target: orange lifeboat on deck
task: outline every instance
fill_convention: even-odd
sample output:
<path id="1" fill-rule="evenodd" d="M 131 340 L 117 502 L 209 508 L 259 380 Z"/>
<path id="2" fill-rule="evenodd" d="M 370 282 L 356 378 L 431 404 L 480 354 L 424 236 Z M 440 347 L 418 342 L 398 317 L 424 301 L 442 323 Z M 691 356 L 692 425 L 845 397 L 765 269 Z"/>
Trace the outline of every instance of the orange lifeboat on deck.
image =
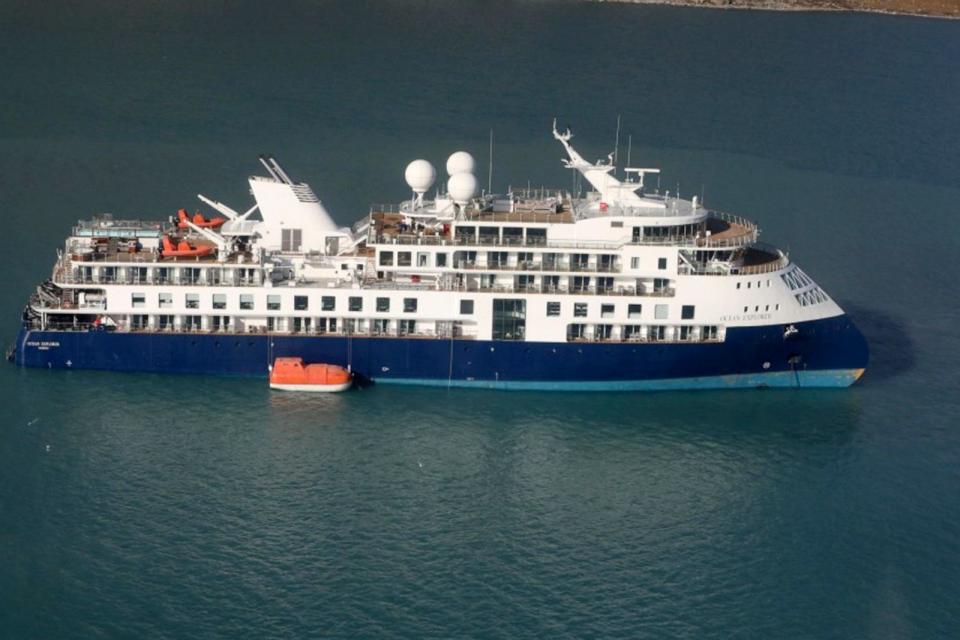
<path id="1" fill-rule="evenodd" d="M 212 254 L 215 250 L 215 247 L 209 246 L 192 246 L 185 241 L 180 241 L 175 248 L 168 235 L 164 235 L 162 239 L 162 249 L 161 254 L 163 258 L 182 257 L 200 257 Z"/>
<path id="2" fill-rule="evenodd" d="M 208 228 L 215 229 L 220 227 L 226 222 L 226 218 L 220 217 L 215 217 L 208 220 L 200 213 L 196 212 L 191 220 L 185 209 L 179 209 L 178 214 L 178 228 L 183 229 L 190 228 L 186 221 L 190 220 L 195 226 L 202 228 Z"/>
<path id="3" fill-rule="evenodd" d="M 347 390 L 352 384 L 352 374 L 342 367 L 330 364 L 304 364 L 302 358 L 296 357 L 278 357 L 275 361 L 270 373 L 270 389 L 297 391 L 326 392 L 337 392 Z"/>

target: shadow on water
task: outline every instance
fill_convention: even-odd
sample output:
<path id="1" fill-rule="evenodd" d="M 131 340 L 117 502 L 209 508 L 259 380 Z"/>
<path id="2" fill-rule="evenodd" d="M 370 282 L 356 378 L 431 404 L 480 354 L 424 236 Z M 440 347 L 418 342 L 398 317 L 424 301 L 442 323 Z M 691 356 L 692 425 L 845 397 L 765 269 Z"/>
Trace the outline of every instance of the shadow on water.
<path id="1" fill-rule="evenodd" d="M 845 308 L 867 340 L 870 351 L 870 360 L 867 371 L 861 384 L 869 384 L 873 381 L 886 381 L 899 376 L 914 368 L 916 364 L 915 345 L 909 331 L 901 320 L 887 312 L 874 308 L 848 303 Z"/>

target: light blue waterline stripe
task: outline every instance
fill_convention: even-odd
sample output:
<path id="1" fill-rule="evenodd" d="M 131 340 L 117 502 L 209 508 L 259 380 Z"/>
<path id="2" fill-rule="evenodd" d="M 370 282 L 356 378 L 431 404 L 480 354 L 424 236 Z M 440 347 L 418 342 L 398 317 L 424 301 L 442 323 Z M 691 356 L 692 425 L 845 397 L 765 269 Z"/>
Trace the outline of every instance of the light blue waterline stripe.
<path id="1" fill-rule="evenodd" d="M 857 378 L 857 368 L 832 370 L 795 372 L 791 371 L 653 380 L 615 381 L 516 381 L 456 380 L 413 378 L 374 378 L 376 384 L 387 384 L 476 388 L 509 390 L 574 391 L 640 391 L 747 388 L 765 387 L 788 388 L 792 387 L 811 388 L 838 388 L 850 386 Z"/>

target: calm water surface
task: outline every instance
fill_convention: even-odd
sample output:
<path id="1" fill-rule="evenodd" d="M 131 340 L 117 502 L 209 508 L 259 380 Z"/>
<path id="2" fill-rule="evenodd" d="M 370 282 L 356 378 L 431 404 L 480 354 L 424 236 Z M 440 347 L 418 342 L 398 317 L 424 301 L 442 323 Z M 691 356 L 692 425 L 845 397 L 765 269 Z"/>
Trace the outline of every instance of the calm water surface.
<path id="1" fill-rule="evenodd" d="M 309 181 L 339 221 L 348 225 L 374 203 L 404 196 L 403 167 L 416 156 L 441 161 L 463 146 L 485 163 L 488 130 L 496 130 L 495 184 L 569 184 L 548 129 L 553 115 L 572 124 L 587 158 L 609 153 L 618 112 L 633 140 L 633 164 L 664 167 L 666 186 L 759 220 L 767 240 L 779 243 L 854 316 L 872 344 L 872 366 L 860 384 L 848 390 L 629 394 L 537 394 L 376 388 L 323 399 L 272 394 L 257 380 L 0 369 L 0 637 L 542 637 L 943 638 L 960 636 L 960 435 L 958 431 L 960 199 L 960 23 L 879 16 L 729 12 L 564 3 L 399 2 L 232 3 L 229 15 L 218 5 L 104 3 L 44 9 L 13 1 L 0 7 L 0 206 L 7 223 L 0 242 L 5 283 L 0 298 L 7 342 L 31 288 L 45 277 L 72 222 L 95 212 L 162 217 L 193 203 L 198 191 L 243 207 L 258 152 L 274 152 L 296 178 Z"/>

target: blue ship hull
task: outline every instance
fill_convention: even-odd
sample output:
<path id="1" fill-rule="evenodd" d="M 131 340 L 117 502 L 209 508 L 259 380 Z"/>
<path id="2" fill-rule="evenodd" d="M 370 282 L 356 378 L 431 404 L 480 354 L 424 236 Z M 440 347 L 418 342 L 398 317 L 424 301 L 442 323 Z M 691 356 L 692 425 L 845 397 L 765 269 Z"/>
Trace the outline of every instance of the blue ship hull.
<path id="1" fill-rule="evenodd" d="M 842 387 L 854 383 L 868 364 L 868 349 L 865 339 L 846 315 L 794 325 L 799 331 L 785 338 L 782 325 L 727 329 L 724 343 L 534 343 L 530 342 L 294 335 L 138 333 L 99 331 L 88 332 L 20 330 L 13 358 L 19 366 L 194 374 L 230 375 L 267 377 L 269 363 L 278 356 L 300 356 L 306 361 L 349 365 L 360 380 L 388 383 L 515 389 L 584 390 L 639 390 L 781 386 Z"/>

